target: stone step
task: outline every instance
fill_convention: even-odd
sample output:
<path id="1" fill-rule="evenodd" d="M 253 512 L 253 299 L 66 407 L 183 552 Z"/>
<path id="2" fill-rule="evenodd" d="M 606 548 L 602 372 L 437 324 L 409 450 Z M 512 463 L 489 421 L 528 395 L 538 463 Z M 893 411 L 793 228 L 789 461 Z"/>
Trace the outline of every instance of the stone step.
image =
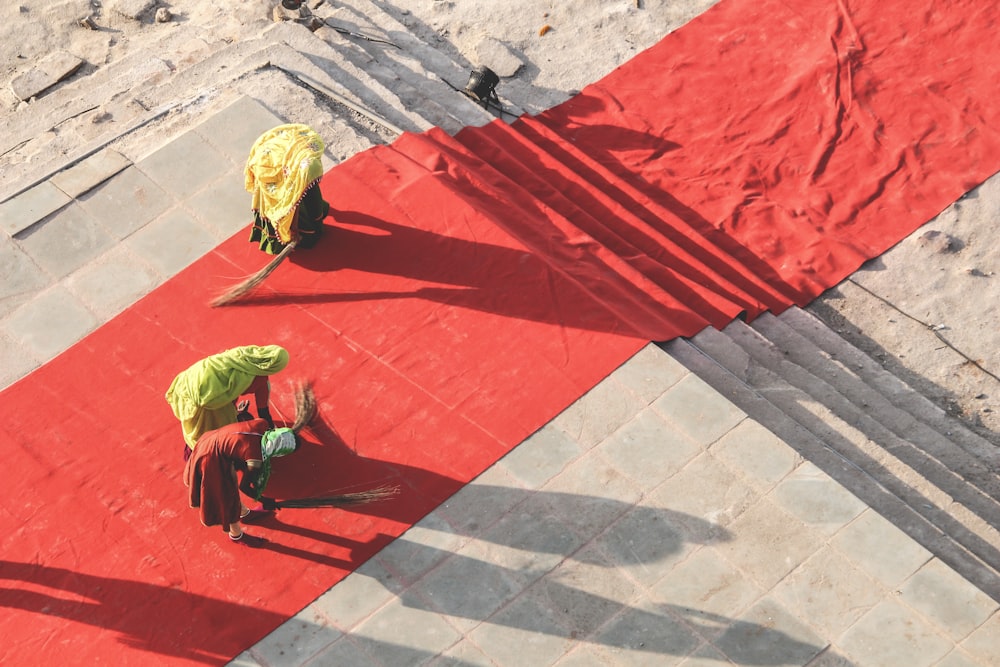
<path id="1" fill-rule="evenodd" d="M 167 59 L 167 54 L 174 53 L 185 44 L 194 51 L 190 56 L 197 58 L 209 51 L 209 45 L 189 37 L 182 39 L 180 32 L 172 31 L 164 34 L 163 43 L 154 51 L 135 51 L 112 63 L 91 64 L 82 68 L 77 75 L 48 90 L 36 99 L 19 107 L 18 112 L 10 117 L 0 145 L 0 153 L 6 154 L 14 147 L 61 126 L 64 122 L 87 112 L 113 103 L 121 93 L 138 87 L 150 79 L 159 80 L 168 76 L 174 66 Z"/>
<path id="2" fill-rule="evenodd" d="M 799 326 L 803 335 L 812 337 L 816 331 L 815 345 L 824 348 L 823 335 L 848 340 L 861 356 L 874 362 L 862 363 L 857 372 L 866 374 L 869 366 L 885 367 L 908 384 L 920 388 L 919 392 L 905 391 L 898 395 L 890 385 L 883 388 L 888 398 L 907 410 L 923 414 L 925 421 L 937 420 L 943 423 L 953 423 L 956 417 L 978 436 L 967 441 L 963 433 L 954 434 L 957 442 L 985 460 L 995 460 L 1000 449 L 1000 411 L 990 409 L 993 397 L 1000 396 L 1000 379 L 947 343 L 933 328 L 907 315 L 857 283 L 854 279 L 847 279 L 809 305 L 802 315 L 813 315 L 820 324 Z M 845 314 L 839 310 L 850 303 L 850 311 Z"/>
<path id="3" fill-rule="evenodd" d="M 1000 515 L 1000 506 L 989 493 L 996 493 L 996 479 L 988 480 L 989 475 L 980 475 L 979 483 L 992 481 L 985 490 L 962 475 L 966 467 L 977 465 L 962 458 L 963 451 L 939 437 L 935 449 L 945 450 L 947 459 L 959 467 L 953 470 L 899 436 L 879 420 L 884 417 L 859 398 L 857 405 L 825 380 L 790 361 L 785 351 L 744 323 L 736 321 L 721 332 L 706 330 L 693 339 L 694 344 L 727 356 L 735 356 L 725 349 L 734 344 L 748 356 L 737 368 L 746 368 L 745 379 L 773 403 L 795 416 L 815 433 L 865 469 L 908 502 L 959 517 L 961 523 L 987 543 L 1000 545 L 1000 536 L 987 519 Z M 916 420 L 910 418 L 907 427 L 916 431 Z"/>
<path id="4" fill-rule="evenodd" d="M 880 363 L 839 336 L 814 315 L 797 308 L 791 308 L 778 317 L 769 314 L 756 319 L 751 325 L 784 351 L 790 360 L 813 373 L 865 408 L 898 435 L 917 445 L 950 468 L 983 485 L 991 496 L 1000 498 L 1000 455 L 995 446 L 972 431 L 888 370 Z"/>
<path id="5" fill-rule="evenodd" d="M 346 58 L 395 91 L 410 108 L 418 109 L 434 125 L 452 134 L 464 127 L 481 125 L 493 120 L 496 116 L 456 89 L 465 88 L 471 70 L 459 64 L 442 51 L 418 37 L 383 5 L 369 0 L 345 0 L 326 19 L 328 28 L 316 31 Z M 511 119 L 522 112 L 507 100 L 505 107 L 509 113 L 504 116 Z"/>
<path id="6" fill-rule="evenodd" d="M 264 52 L 269 42 L 265 35 L 257 39 L 237 42 L 219 50 L 204 42 L 166 38 L 155 52 L 134 53 L 70 83 L 26 106 L 14 117 L 0 164 L 3 186 L 0 197 L 3 201 L 113 142 L 206 95 L 206 90 L 226 84 L 267 61 L 254 56 Z M 188 85 L 183 87 L 171 84 L 177 72 L 194 72 L 194 76 L 184 75 Z"/>
<path id="7" fill-rule="evenodd" d="M 332 28 L 320 28 L 315 34 L 297 22 L 269 23 L 256 38 L 240 40 L 223 47 L 198 39 L 181 40 L 169 32 L 157 49 L 131 55 L 66 84 L 34 102 L 15 120 L 0 152 L 1 202 L 104 147 L 153 123 L 161 135 L 167 130 L 165 117 L 181 114 L 186 106 L 200 110 L 204 102 L 254 73 L 276 67 L 293 79 L 387 129 L 389 141 L 401 131 L 421 132 L 438 125 L 453 133 L 467 125 L 488 123 L 494 117 L 463 94 L 454 91 L 438 72 L 453 78 L 461 71 L 457 64 L 406 32 L 406 28 L 384 13 L 380 19 L 398 27 L 389 37 L 401 47 L 381 46 L 393 54 L 372 54 L 375 42 L 346 37 Z M 366 11 L 380 11 L 375 5 L 365 6 Z M 142 143 L 141 133 L 134 143 Z"/>
<path id="8" fill-rule="evenodd" d="M 319 35 L 324 29 L 313 33 L 302 26 L 291 23 L 275 24 L 270 34 L 280 41 L 280 46 L 275 44 L 268 53 L 267 63 L 292 75 L 305 75 L 310 80 L 320 82 L 325 90 L 332 91 L 357 106 L 369 110 L 373 115 L 385 119 L 391 127 L 402 131 L 423 132 L 434 125 L 416 110 L 409 108 L 395 90 L 391 89 L 346 57 Z"/>
<path id="9" fill-rule="evenodd" d="M 1000 580 L 1000 536 L 989 520 L 997 515 L 998 503 L 974 483 L 969 483 L 855 407 L 832 386 L 784 358 L 785 354 L 748 326 L 738 321 L 722 332 L 708 328 L 690 340 L 671 344 L 665 348 L 741 407 L 745 411 L 795 447 L 879 511 L 896 514 L 904 527 L 932 550 L 937 549 L 960 565 L 967 577 L 989 580 L 995 591 Z M 885 509 L 873 503 L 876 499 Z"/>

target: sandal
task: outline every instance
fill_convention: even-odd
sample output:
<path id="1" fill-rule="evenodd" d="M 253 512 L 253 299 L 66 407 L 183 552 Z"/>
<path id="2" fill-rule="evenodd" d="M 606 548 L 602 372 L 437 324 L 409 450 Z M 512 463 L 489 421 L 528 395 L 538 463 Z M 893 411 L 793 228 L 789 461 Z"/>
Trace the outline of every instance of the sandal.
<path id="1" fill-rule="evenodd" d="M 265 538 L 250 535 L 244 532 L 238 537 L 228 536 L 231 542 L 240 544 L 252 548 L 258 548 L 264 546 L 267 541 Z"/>

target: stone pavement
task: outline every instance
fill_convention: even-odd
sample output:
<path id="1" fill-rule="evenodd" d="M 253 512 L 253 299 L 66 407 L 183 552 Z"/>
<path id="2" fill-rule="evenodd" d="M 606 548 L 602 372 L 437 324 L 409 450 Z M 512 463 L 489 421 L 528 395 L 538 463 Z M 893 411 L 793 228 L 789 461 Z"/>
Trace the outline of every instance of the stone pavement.
<path id="1" fill-rule="evenodd" d="M 652 344 L 354 573 L 236 660 L 237 665 L 783 665 L 990 666 L 1000 664 L 1000 606 Z M 260 132 L 282 121 L 246 98 L 134 163 L 105 151 L 0 205 L 0 387 L 16 382 L 247 224 L 241 170 L 247 148 Z"/>

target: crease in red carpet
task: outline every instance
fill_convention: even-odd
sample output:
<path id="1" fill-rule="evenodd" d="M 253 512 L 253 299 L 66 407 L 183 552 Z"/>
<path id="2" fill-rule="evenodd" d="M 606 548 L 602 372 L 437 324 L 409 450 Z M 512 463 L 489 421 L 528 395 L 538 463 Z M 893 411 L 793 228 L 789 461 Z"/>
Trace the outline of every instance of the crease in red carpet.
<path id="1" fill-rule="evenodd" d="M 988 3 L 880 2 L 797 3 L 725 0 L 572 99 L 534 118 L 464 130 L 454 138 L 435 130 L 361 153 L 326 174 L 321 189 L 334 207 L 319 247 L 295 253 L 248 301 L 236 307 L 210 309 L 207 300 L 262 264 L 262 257 L 240 233 L 0 396 L 15 424 L 1 443 L 11 501 L 0 507 L 3 664 L 214 664 L 227 661 L 296 613 L 601 380 L 650 340 L 662 340 L 809 300 L 897 241 L 997 170 L 1000 156 L 997 43 L 990 31 L 1000 9 Z M 288 347 L 292 362 L 273 382 L 276 415 L 290 421 L 292 381 L 312 380 L 322 411 L 300 452 L 276 464 L 271 490 L 281 498 L 399 484 L 401 495 L 389 502 L 353 510 L 285 510 L 251 530 L 269 538 L 263 551 L 235 548 L 219 528 L 203 528 L 184 501 L 180 431 L 162 396 L 174 375 L 197 359 L 232 346 L 273 343 Z"/>

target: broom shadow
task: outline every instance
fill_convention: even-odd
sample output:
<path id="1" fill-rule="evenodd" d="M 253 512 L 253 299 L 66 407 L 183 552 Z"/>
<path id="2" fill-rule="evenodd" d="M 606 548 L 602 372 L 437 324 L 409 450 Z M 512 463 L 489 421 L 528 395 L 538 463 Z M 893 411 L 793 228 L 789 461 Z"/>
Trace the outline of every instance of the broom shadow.
<path id="1" fill-rule="evenodd" d="M 238 307 L 286 305 L 314 305 L 405 299 L 419 299 L 513 318 L 574 328 L 650 338 L 649 326 L 635 323 L 653 319 L 670 323 L 692 317 L 687 311 L 663 304 L 595 256 L 576 265 L 574 277 L 552 267 L 547 260 L 528 250 L 457 238 L 379 218 L 361 212 L 330 209 L 334 223 L 325 223 L 323 235 L 315 247 L 290 254 L 286 262 L 306 271 L 294 273 L 280 268 L 266 282 L 231 305 Z M 355 279 L 349 284 L 335 276 L 338 271 L 363 272 L 364 280 Z M 594 297 L 595 293 L 612 294 L 614 299 Z M 567 308 L 564 304 L 588 304 L 588 307 Z"/>

